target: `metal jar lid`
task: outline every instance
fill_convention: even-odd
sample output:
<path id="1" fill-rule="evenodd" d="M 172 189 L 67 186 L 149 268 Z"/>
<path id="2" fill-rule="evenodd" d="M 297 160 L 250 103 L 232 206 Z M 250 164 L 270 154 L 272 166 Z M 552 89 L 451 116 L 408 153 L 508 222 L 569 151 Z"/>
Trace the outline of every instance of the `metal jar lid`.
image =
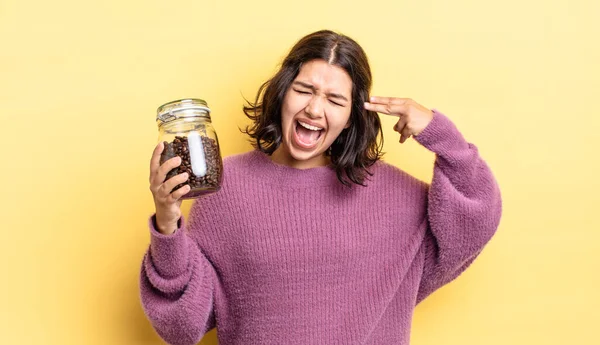
<path id="1" fill-rule="evenodd" d="M 163 124 L 180 118 L 199 117 L 210 119 L 210 109 L 207 104 L 207 102 L 201 99 L 190 98 L 186 99 L 182 99 L 169 102 L 164 104 L 157 108 L 157 115 L 156 120 L 159 126 Z"/>

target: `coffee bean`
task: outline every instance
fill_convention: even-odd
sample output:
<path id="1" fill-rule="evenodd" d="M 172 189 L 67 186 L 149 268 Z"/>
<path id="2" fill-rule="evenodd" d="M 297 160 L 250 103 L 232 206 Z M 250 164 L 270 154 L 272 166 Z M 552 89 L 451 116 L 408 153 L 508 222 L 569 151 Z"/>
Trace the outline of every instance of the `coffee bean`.
<path id="1" fill-rule="evenodd" d="M 160 161 L 160 165 L 161 165 L 166 161 L 176 156 L 175 150 L 173 146 L 173 144 L 171 144 L 165 141 L 164 143 L 163 141 L 164 147 L 164 149 L 161 155 Z M 165 180 L 167 180 L 176 175 L 179 173 L 178 168 L 176 167 L 167 173 Z"/>
<path id="2" fill-rule="evenodd" d="M 181 198 L 187 199 L 196 197 L 200 195 L 216 191 L 220 188 L 223 168 L 219 148 L 216 141 L 210 137 L 201 136 L 207 169 L 206 175 L 201 177 L 193 174 L 187 137 L 183 136 L 176 136 L 171 144 L 164 141 L 165 149 L 161 157 L 161 164 L 170 158 L 177 156 L 182 157 L 182 162 L 179 167 L 171 170 L 167 175 L 166 180 L 180 173 L 187 172 L 189 176 L 187 181 L 174 187 L 173 192 L 187 183 L 191 187 L 190 191 Z M 194 159 L 199 159 L 199 157 L 194 157 Z"/>

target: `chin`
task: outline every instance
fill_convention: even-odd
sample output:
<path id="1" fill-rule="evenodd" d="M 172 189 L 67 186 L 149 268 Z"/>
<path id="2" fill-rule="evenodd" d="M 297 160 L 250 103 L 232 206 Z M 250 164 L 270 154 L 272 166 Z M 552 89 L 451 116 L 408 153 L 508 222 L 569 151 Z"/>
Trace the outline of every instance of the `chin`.
<path id="1" fill-rule="evenodd" d="M 286 142 L 281 146 L 283 156 L 287 156 L 287 161 L 288 159 L 291 164 L 295 165 L 299 163 L 302 167 L 307 168 L 305 167 L 321 166 L 325 164 L 322 161 L 325 150 L 318 146 L 311 150 L 303 150 L 293 146 Z"/>

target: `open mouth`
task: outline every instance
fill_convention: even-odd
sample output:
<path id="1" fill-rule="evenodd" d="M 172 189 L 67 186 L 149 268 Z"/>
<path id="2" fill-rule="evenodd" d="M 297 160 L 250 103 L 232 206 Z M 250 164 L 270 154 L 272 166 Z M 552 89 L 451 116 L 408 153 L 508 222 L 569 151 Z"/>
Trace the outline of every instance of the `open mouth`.
<path id="1" fill-rule="evenodd" d="M 296 119 L 295 124 L 295 137 L 296 141 L 301 147 L 308 148 L 313 148 L 317 144 L 323 133 L 325 129 L 318 127 L 314 126 Z"/>

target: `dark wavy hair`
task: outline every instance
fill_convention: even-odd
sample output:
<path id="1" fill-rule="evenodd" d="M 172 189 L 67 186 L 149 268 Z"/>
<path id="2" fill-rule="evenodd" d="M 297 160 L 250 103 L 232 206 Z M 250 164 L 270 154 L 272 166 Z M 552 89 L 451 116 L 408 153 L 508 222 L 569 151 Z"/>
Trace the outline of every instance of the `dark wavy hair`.
<path id="1" fill-rule="evenodd" d="M 254 103 L 248 101 L 242 110 L 254 123 L 241 131 L 250 136 L 253 147 L 271 156 L 282 142 L 281 113 L 284 97 L 298 74 L 303 63 L 317 59 L 321 59 L 345 69 L 352 81 L 352 103 L 349 128 L 343 130 L 326 152 L 330 157 L 338 178 L 342 184 L 349 186 L 353 183 L 364 186 L 365 176 L 373 174 L 367 169 L 382 157 L 383 135 L 380 120 L 376 112 L 366 110 L 363 103 L 368 101 L 372 82 L 372 76 L 366 53 L 353 39 L 329 30 L 322 30 L 310 34 L 300 39 L 293 47 L 283 62 L 278 72 L 260 87 Z"/>

